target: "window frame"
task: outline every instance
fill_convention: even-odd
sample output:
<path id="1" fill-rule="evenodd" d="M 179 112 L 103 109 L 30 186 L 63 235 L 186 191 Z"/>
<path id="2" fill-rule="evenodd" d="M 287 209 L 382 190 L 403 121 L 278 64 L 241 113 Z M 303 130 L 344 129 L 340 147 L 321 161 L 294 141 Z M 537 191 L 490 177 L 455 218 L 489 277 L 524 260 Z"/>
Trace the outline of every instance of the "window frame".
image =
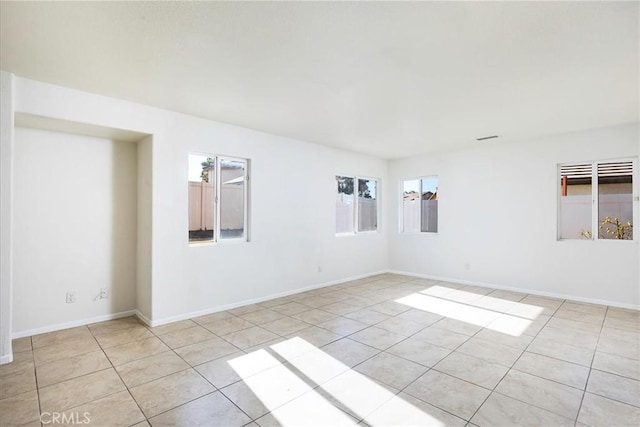
<path id="1" fill-rule="evenodd" d="M 440 195 L 440 176 L 436 174 L 431 175 L 421 175 L 417 177 L 401 178 L 399 182 L 399 204 L 398 227 L 398 233 L 402 235 L 432 235 L 436 236 L 440 233 L 439 218 L 439 208 L 438 211 L 438 231 L 422 231 L 422 203 L 420 203 L 420 231 L 404 231 L 404 184 L 408 181 L 419 181 L 419 187 L 420 197 L 422 197 L 423 185 L 423 179 L 436 179 L 438 184 L 437 188 L 438 196 Z"/>
<path id="2" fill-rule="evenodd" d="M 639 239 L 638 222 L 638 196 L 639 192 L 638 173 L 638 157 L 621 157 L 617 158 L 565 162 L 557 164 L 555 181 L 556 185 L 556 241 L 562 242 L 569 241 L 628 242 L 632 242 L 637 244 Z M 598 237 L 599 223 L 599 195 L 598 172 L 598 165 L 604 163 L 610 163 L 613 162 L 632 162 L 632 215 L 633 233 L 631 239 L 603 239 Z M 591 231 L 591 238 L 561 238 L 561 232 L 562 210 L 561 205 L 562 197 L 561 169 L 566 166 L 583 165 L 586 164 L 591 164 Z"/>
<path id="3" fill-rule="evenodd" d="M 249 223 L 249 209 L 250 173 L 249 169 L 250 165 L 250 159 L 217 154 L 189 151 L 188 156 L 194 155 L 198 156 L 211 157 L 214 161 L 214 168 L 215 184 L 213 187 L 213 200 L 215 220 L 214 223 L 214 234 L 212 240 L 200 241 L 192 241 L 188 240 L 188 246 L 198 247 L 215 245 L 221 243 L 225 244 L 230 243 L 239 243 L 250 242 Z M 241 237 L 227 238 L 221 238 L 221 206 L 220 199 L 222 182 L 221 181 L 221 165 L 223 160 L 242 163 L 244 167 L 243 216 L 243 233 Z M 187 229 L 189 229 L 188 222 L 189 215 L 187 215 Z M 187 170 L 187 189 L 189 182 Z"/>
<path id="4" fill-rule="evenodd" d="M 334 206 L 334 233 L 336 237 L 354 236 L 360 234 L 366 235 L 367 234 L 374 234 L 380 232 L 380 214 L 381 206 L 379 202 L 380 198 L 381 179 L 362 175 L 343 174 L 335 173 L 334 179 L 338 177 L 351 178 L 354 180 L 354 188 L 353 192 L 354 198 L 353 221 L 353 232 L 346 232 L 338 233 L 335 229 L 336 216 L 335 205 Z M 365 180 L 371 180 L 376 182 L 376 228 L 372 230 L 359 231 L 359 216 L 358 187 L 360 179 Z"/>

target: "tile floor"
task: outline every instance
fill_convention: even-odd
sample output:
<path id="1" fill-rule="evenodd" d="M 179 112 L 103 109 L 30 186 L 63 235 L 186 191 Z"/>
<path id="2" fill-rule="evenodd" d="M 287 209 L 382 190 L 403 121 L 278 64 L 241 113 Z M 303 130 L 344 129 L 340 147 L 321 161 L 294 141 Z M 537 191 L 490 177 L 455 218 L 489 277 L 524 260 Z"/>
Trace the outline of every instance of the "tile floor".
<path id="1" fill-rule="evenodd" d="M 483 288 L 385 274 L 152 328 L 146 327 L 133 317 L 14 340 L 15 362 L 0 366 L 0 426 L 65 423 L 100 426 L 196 426 L 393 425 L 509 426 L 514 425 L 563 426 L 640 426 L 640 312 Z"/>

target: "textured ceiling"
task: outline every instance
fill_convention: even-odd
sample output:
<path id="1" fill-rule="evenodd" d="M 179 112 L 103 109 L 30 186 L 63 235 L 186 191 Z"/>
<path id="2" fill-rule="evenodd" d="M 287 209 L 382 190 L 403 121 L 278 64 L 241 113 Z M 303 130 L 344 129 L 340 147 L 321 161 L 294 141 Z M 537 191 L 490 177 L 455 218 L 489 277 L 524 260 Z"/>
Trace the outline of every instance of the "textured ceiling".
<path id="1" fill-rule="evenodd" d="M 391 158 L 476 145 L 475 137 L 497 134 L 506 142 L 542 135 L 639 121 L 639 2 L 499 2 L 418 2 L 245 3 L 231 2 L 57 3 L 1 2 L 0 7 L 0 68 L 25 77 L 318 143 Z"/>

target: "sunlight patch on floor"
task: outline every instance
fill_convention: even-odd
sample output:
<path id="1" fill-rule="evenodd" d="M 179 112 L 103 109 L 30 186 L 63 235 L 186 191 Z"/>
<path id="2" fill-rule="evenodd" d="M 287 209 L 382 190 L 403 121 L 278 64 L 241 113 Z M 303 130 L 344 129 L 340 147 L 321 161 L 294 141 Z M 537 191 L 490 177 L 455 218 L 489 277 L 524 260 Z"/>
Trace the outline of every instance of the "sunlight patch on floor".
<path id="1" fill-rule="evenodd" d="M 437 286 L 433 286 L 419 293 L 415 293 L 394 301 L 418 309 L 493 330 L 513 336 L 521 336 L 531 324 L 533 320 L 541 314 L 544 308 L 527 304 L 479 295 L 474 293 Z M 467 303 L 449 300 L 447 295 L 453 295 L 454 291 L 457 299 L 464 294 L 469 294 Z M 493 306 L 493 309 L 485 308 L 477 305 Z"/>
<path id="2" fill-rule="evenodd" d="M 262 349 L 229 361 L 230 366 L 235 370 L 252 392 L 271 413 L 277 423 L 283 427 L 304 426 L 337 426 L 357 424 L 357 418 L 367 418 L 367 423 L 372 426 L 386 425 L 391 417 L 396 425 L 428 425 L 436 427 L 444 427 L 443 423 L 433 416 L 399 397 L 392 391 L 350 368 L 346 365 L 300 337 L 295 337 L 269 347 L 287 362 L 283 364 L 266 350 Z M 254 374 L 259 368 L 250 366 L 252 362 L 264 367 L 277 362 L 278 366 L 270 368 L 260 373 Z M 312 390 L 316 385 L 320 386 Z"/>

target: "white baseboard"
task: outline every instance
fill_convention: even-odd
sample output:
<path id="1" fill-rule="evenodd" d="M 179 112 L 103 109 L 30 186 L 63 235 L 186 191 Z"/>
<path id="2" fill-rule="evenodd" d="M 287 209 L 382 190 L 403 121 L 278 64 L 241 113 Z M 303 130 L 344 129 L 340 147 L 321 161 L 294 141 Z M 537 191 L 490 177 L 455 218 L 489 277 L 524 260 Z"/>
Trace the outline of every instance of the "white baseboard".
<path id="1" fill-rule="evenodd" d="M 43 327 L 27 330 L 12 333 L 12 339 L 20 338 L 50 332 L 76 327 L 104 321 L 116 319 L 124 317 L 132 316 L 137 314 L 137 310 L 131 310 L 123 312 L 115 313 L 88 318 L 67 322 L 50 325 Z"/>
<path id="2" fill-rule="evenodd" d="M 157 320 L 150 320 L 138 313 L 142 320 L 150 326 L 154 327 L 192 318 L 232 309 L 243 306 L 262 302 L 277 298 L 284 297 L 312 290 L 335 285 L 351 281 L 386 273 L 386 270 L 359 275 L 314 285 L 302 288 L 298 288 L 257 298 L 245 300 L 240 302 L 182 314 Z"/>
<path id="3" fill-rule="evenodd" d="M 573 301 L 594 304 L 603 305 L 640 311 L 640 306 L 632 304 L 620 303 L 620 302 L 582 297 L 574 295 L 562 294 L 552 292 L 507 286 L 489 283 L 467 280 L 437 276 L 409 272 L 394 270 L 387 270 L 388 273 L 400 274 L 413 277 L 453 283 L 465 285 L 470 285 L 516 292 L 559 299 L 565 299 Z"/>
<path id="4" fill-rule="evenodd" d="M 9 355 L 0 356 L 0 365 L 11 363 L 13 360 L 13 354 L 7 354 Z"/>
<path id="5" fill-rule="evenodd" d="M 136 309 L 135 311 L 135 315 L 145 324 L 148 326 L 153 326 L 151 320 L 149 319 L 143 314 L 138 310 Z"/>

